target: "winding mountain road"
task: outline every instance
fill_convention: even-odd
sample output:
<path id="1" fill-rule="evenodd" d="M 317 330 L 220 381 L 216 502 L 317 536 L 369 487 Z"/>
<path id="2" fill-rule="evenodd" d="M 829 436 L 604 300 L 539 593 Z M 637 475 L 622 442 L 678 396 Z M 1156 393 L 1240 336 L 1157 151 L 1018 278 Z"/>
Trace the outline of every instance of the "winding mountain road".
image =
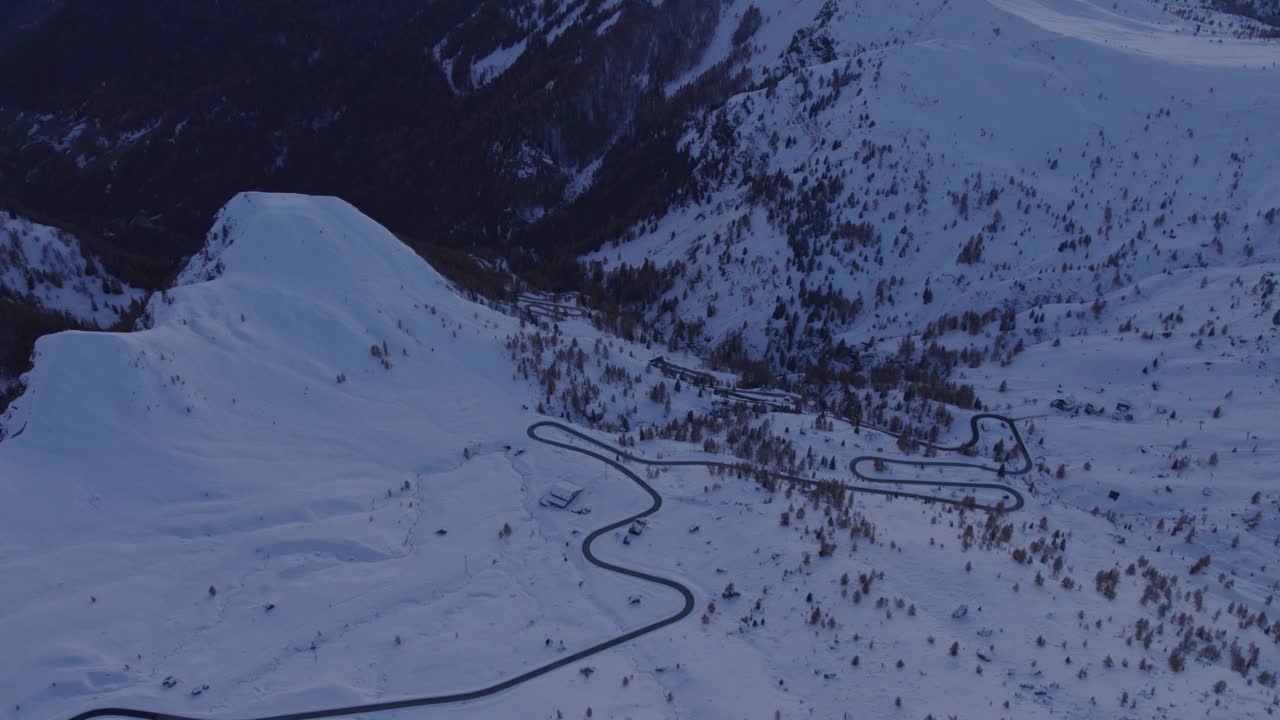
<path id="1" fill-rule="evenodd" d="M 683 599 L 682 607 L 671 615 L 487 687 L 464 692 L 270 715 L 244 720 L 313 720 L 456 703 L 494 695 L 678 622 L 692 613 L 696 602 L 692 591 L 680 582 L 608 562 L 596 556 L 591 546 L 599 537 L 659 511 L 663 501 L 661 495 L 621 461 L 660 467 L 706 467 L 737 471 L 743 464 L 701 460 L 654 460 L 637 456 L 594 438 L 570 426 L 554 421 L 539 421 L 527 427 L 527 435 L 535 441 L 599 460 L 625 475 L 652 499 L 647 509 L 594 530 L 584 539 L 580 549 L 588 562 L 603 569 L 675 590 Z M 1000 491 L 1015 500 L 1012 506 L 978 503 L 969 498 L 959 500 L 932 494 L 848 483 L 843 486 L 853 492 L 917 499 L 989 511 L 1014 511 L 1024 506 L 1023 496 L 1013 487 L 999 483 L 892 479 L 867 475 L 859 470 L 859 465 L 876 462 L 877 456 L 859 456 L 851 464 L 855 478 L 869 484 L 921 487 L 982 489 Z M 955 447 L 927 446 L 937 451 L 963 452 L 979 443 L 982 420 L 1000 421 L 1009 428 L 1026 465 L 1015 470 L 957 461 L 908 460 L 880 458 L 882 463 L 916 468 L 947 467 L 1016 475 L 1029 472 L 1033 464 L 1014 421 L 1004 416 L 986 413 L 970 417 L 971 439 Z M 109 717 L 143 720 L 208 720 L 193 716 L 126 708 L 100 708 L 79 713 L 69 720 L 86 720 Z M 826 482 L 782 473 L 771 473 L 782 481 L 811 486 Z M 545 431 L 559 432 L 578 444 L 548 437 Z M 887 430 L 868 428 L 892 436 Z"/>

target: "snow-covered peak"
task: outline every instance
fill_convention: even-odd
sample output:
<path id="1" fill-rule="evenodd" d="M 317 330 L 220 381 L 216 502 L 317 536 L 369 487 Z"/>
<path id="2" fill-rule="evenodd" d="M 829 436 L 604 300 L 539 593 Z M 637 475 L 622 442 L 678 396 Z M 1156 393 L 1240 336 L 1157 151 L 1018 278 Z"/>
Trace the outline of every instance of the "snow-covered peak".
<path id="1" fill-rule="evenodd" d="M 153 296 L 137 333 L 68 332 L 45 337 L 36 344 L 34 369 L 24 377 L 27 389 L 0 421 L 9 438 L 0 449 L 0 475 L 7 477 L 57 477 L 85 485 L 87 494 L 120 493 L 120 498 L 180 498 L 218 486 L 221 493 L 258 485 L 266 475 L 228 473 L 226 464 L 213 461 L 264 442 L 293 446 L 315 444 L 360 457 L 358 424 L 366 430 L 390 422 L 370 458 L 397 446 L 414 453 L 423 407 L 442 408 L 483 397 L 504 406 L 514 401 L 508 388 L 490 395 L 494 379 L 509 377 L 500 339 L 510 332 L 511 319 L 458 296 L 447 281 L 388 231 L 338 199 L 254 193 L 236 196 L 220 213 L 205 249 L 190 261 L 174 288 Z M 81 466 L 91 457 L 104 477 L 88 479 L 58 469 Z M 190 452 L 193 445 L 220 450 Z M 275 462 L 260 455 L 253 462 Z"/>
<path id="2" fill-rule="evenodd" d="M 385 228 L 339 198 L 250 192 L 236 195 L 218 214 L 202 250 L 192 257 L 175 282 L 179 286 L 192 285 L 227 275 L 230 280 L 270 277 L 270 281 L 298 288 L 325 288 L 327 292 L 358 288 L 370 278 L 420 282 L 425 289 L 452 293 L 448 282 Z"/>
<path id="3" fill-rule="evenodd" d="M 98 702 L 182 711 L 182 703 L 226 693 L 237 708 L 319 706 L 337 699 L 407 693 L 407 689 L 365 688 L 348 676 L 349 661 L 319 671 L 292 648 L 318 648 L 347 634 L 341 627 L 369 627 L 370 600 L 342 600 L 372 590 L 381 616 L 393 605 L 413 613 L 410 598 L 425 586 L 444 593 L 467 587 L 467 566 L 489 568 L 501 549 L 495 530 L 506 520 L 519 524 L 521 478 L 501 450 L 527 440 L 531 386 L 515 377 L 504 342 L 520 323 L 457 295 L 444 279 L 385 229 L 337 199 L 253 194 L 237 196 L 222 210 L 207 247 L 189 263 L 176 286 L 153 297 L 136 332 L 64 332 L 40 338 L 24 392 L 0 419 L 0 618 L 0 639 L 24 651 L 0 662 L 0 692 L 7 717 L 69 717 Z M 453 657 L 456 675 L 440 681 L 461 685 L 511 670 L 469 666 Z M 552 573 L 570 570 L 556 553 L 514 562 Z M 63 615 L 49 593 L 111 611 Z M 449 546 L 436 533 L 441 508 L 449 512 Z M 518 634 L 521 615 L 512 615 L 502 641 Z M 270 688 L 245 680 L 267 669 Z M 218 669 L 207 662 L 214 656 L 238 659 Z M 476 646 L 497 646 L 501 641 L 488 636 Z M 494 574 L 495 588 L 510 582 Z"/>

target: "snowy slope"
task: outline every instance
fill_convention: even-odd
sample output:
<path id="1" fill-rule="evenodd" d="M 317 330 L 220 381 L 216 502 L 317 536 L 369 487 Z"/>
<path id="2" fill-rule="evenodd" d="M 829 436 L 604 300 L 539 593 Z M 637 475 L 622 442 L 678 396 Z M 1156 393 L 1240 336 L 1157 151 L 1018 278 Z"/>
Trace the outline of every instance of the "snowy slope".
<path id="1" fill-rule="evenodd" d="M 633 430 L 593 436 L 645 458 L 722 459 L 727 448 L 789 447 L 791 471 L 816 478 L 848 479 L 847 466 L 857 455 L 901 456 L 891 437 L 810 414 L 769 415 L 724 408 L 710 393 L 671 381 L 647 366 L 654 350 L 604 335 L 579 316 L 536 326 L 467 300 L 382 227 L 335 198 L 245 194 L 231 201 L 175 288 L 151 298 L 144 329 L 128 334 L 72 332 L 42 338 L 25 392 L 2 419 L 9 436 L 0 447 L 0 639 L 0 695 L 8 718 L 47 720 L 102 706 L 123 706 L 209 717 L 248 717 L 479 688 L 669 615 L 681 606 L 676 594 L 590 567 L 577 550 L 587 532 L 646 507 L 649 498 L 605 466 L 528 440 L 536 408 Z M 600 539 L 595 551 L 609 560 L 679 579 L 695 592 L 693 618 L 485 700 L 377 717 L 837 717 L 853 708 L 876 717 L 1264 717 L 1274 699 L 1276 625 L 1268 619 L 1277 492 L 1267 481 L 1280 442 L 1264 426 L 1277 395 L 1269 314 L 1274 281 L 1219 272 L 1203 283 L 1187 274 L 1145 291 L 1158 298 L 1183 297 L 1189 309 L 1153 367 L 1140 334 L 1162 322 L 1156 303 L 1125 332 L 1074 336 L 1072 306 L 1046 307 L 1038 324 L 1062 333 L 1073 352 L 1036 344 L 1008 366 L 966 370 L 993 407 L 1016 416 L 1036 459 L 1031 477 L 1014 479 L 1028 505 L 1009 517 L 860 494 L 836 508 L 814 495 L 694 467 L 658 470 L 634 465 L 666 500 L 639 535 L 620 530 Z M 538 498 L 558 480 L 585 487 L 577 514 L 539 507 Z M 1104 417 L 1059 415 L 1044 406 L 1067 393 L 1110 406 Z M 988 458 L 1011 439 L 989 422 L 975 455 Z M 973 481 L 967 471 L 894 469 L 892 475 Z M 1133 422 L 1109 415 L 1118 399 L 1131 402 Z M 1186 631 L 1185 670 L 1168 666 Z M 1204 322 L 1229 307 L 1232 331 Z M 1111 598 L 1094 574 L 1117 571 Z M 940 441 L 959 441 L 964 415 L 959 416 Z M 1154 376 L 1165 385 L 1157 396 L 1141 392 Z M 695 366 L 697 358 L 667 352 L 669 361 Z M 1210 570 L 1186 574 L 1203 554 Z"/>
<path id="2" fill-rule="evenodd" d="M 674 287 L 651 305 L 651 315 L 672 347 L 703 356 L 738 334 L 776 370 L 832 369 L 826 354 L 839 341 L 974 383 L 985 407 L 1019 416 L 1036 452 L 1035 499 L 1012 521 L 1012 542 L 995 542 L 996 562 L 986 553 L 956 552 L 953 518 L 871 505 L 880 537 L 906 559 L 865 561 L 891 578 L 889 613 L 901 618 L 895 592 L 929 621 L 923 630 L 884 615 L 876 630 L 836 614 L 839 646 L 867 663 L 868 638 L 875 638 L 877 673 L 854 682 L 887 717 L 901 696 L 908 716 L 1011 717 L 1262 717 L 1274 713 L 1277 590 L 1274 463 L 1280 444 L 1271 419 L 1280 396 L 1274 373 L 1280 354 L 1280 209 L 1280 46 L 1235 19 L 1178 4 L 1076 0 L 994 0 L 984 3 L 764 2 L 752 68 L 761 85 L 691 126 L 684 142 L 698 165 L 699 184 L 687 199 L 587 258 L 610 266 L 682 263 Z M 810 400 L 837 401 L 851 394 L 927 428 L 949 406 L 904 404 L 900 390 L 865 379 Z M 979 628 L 947 621 L 946 591 L 988 618 Z M 799 439 L 789 436 L 846 465 L 848 435 Z M 950 636 L 961 644 L 960 661 L 942 660 Z M 1050 408 L 1055 398 L 1079 404 L 1075 413 Z M 1120 581 L 1114 598 L 1103 590 L 1111 571 Z M 663 330 L 702 327 L 700 339 Z M 833 658 L 816 672 L 838 672 Z M 920 682 L 938 690 L 921 699 Z"/>
<path id="3" fill-rule="evenodd" d="M 539 417 L 528 408 L 548 399 L 515 370 L 508 344 L 524 323 L 467 300 L 385 229 L 338 199 L 244 193 L 229 203 L 174 288 L 151 298 L 141 330 L 128 334 L 71 332 L 41 338 L 25 390 L 0 421 L 7 434 L 0 448 L 0 642 L 13 649 L 0 666 L 0 692 L 7 718 L 67 717 L 91 707 L 126 706 L 211 716 L 250 716 L 480 688 L 673 613 L 681 598 L 591 567 L 576 550 L 582 533 L 647 506 L 648 498 L 615 473 L 529 441 L 524 430 Z M 665 689 L 657 682 L 654 657 L 669 658 L 670 636 L 654 638 L 639 656 L 617 651 L 593 660 L 589 667 L 614 679 L 642 670 L 626 696 L 569 669 L 491 700 L 439 714 L 465 716 L 482 706 L 491 717 L 551 716 L 569 703 L 615 716 L 660 717 Z M 642 348 L 623 348 L 579 320 L 567 327 L 575 347 L 616 348 L 611 364 L 639 376 L 649 357 Z M 540 508 L 537 499 L 561 479 L 586 487 L 582 515 Z M 684 573 L 657 554 L 639 564 Z"/>
<path id="4" fill-rule="evenodd" d="M 648 344 L 604 333 L 609 308 L 585 309 L 572 296 L 526 295 L 507 313 L 467 300 L 386 230 L 339 199 L 245 193 L 229 203 L 173 288 L 153 297 L 137 333 L 63 333 L 41 339 L 23 393 L 0 421 L 0 646 L 0 709 L 19 720 L 67 717 L 91 707 L 130 706 L 211 718 L 240 718 L 481 688 L 675 612 L 676 594 L 590 567 L 578 545 L 591 530 L 645 507 L 648 499 L 613 469 L 525 436 L 530 422 L 556 417 L 642 458 L 729 460 L 849 483 L 855 457 L 955 460 L 816 413 L 782 414 L 730 405 L 649 365 L 655 354 L 734 384 L 735 374 L 703 364 L 714 344 L 739 332 L 778 369 L 844 342 L 973 384 L 985 409 L 1014 417 L 1033 454 L 1031 473 L 1000 478 L 1025 496 L 1025 508 L 1005 515 L 848 492 L 845 506 L 812 493 L 694 467 L 656 469 L 629 462 L 665 499 L 646 527 L 599 538 L 601 557 L 679 580 L 695 593 L 696 612 L 677 624 L 486 700 L 375 717 L 659 717 L 1265 718 L 1274 713 L 1280 656 L 1277 489 L 1280 328 L 1280 46 L 1246 21 L 1183 2 L 1068 0 L 757 1 L 727 4 L 706 55 L 669 93 L 727 59 L 744 64 L 759 85 L 690 125 L 683 143 L 697 162 L 697 185 L 680 203 L 589 258 L 609 265 L 684 262 Z M 859 405 L 939 433 L 939 444 L 960 443 L 970 412 L 864 376 L 836 387 L 791 386 L 806 407 Z M 566 2 L 529 16 L 518 34 L 555 36 L 578 21 L 614 33 L 619 4 Z M 888 466 L 882 473 L 906 480 L 989 481 L 971 469 Z M 1011 437 L 989 420 L 970 461 L 1005 463 Z M 540 507 L 537 500 L 559 480 L 585 487 L 576 514 Z M 490 82 L 517 57 L 512 44 L 480 61 Z M 701 326 L 706 335 L 689 342 L 668 328 Z M 739 31 L 755 6 L 762 24 L 744 39 Z M 937 496 L 959 502 L 967 492 L 939 487 Z"/>
<path id="5" fill-rule="evenodd" d="M 63 230 L 34 222 L 6 211 L 0 211 L 0 296 L 33 303 L 47 310 L 65 312 L 86 323 L 104 327 L 112 325 L 132 303 L 143 298 L 142 292 L 123 283 L 105 271 L 97 260 L 85 254 L 76 238 Z"/>
<path id="6" fill-rule="evenodd" d="M 524 552 L 502 552 L 496 533 L 505 521 L 532 535 L 521 469 L 502 449 L 523 436 L 520 387 L 513 385 L 499 340 L 515 322 L 457 297 L 443 279 L 379 226 L 336 199 L 241 194 L 222 211 L 205 252 L 193 260 L 175 288 L 151 299 L 146 330 L 129 334 L 65 333 L 41 339 L 26 391 L 3 420 L 12 437 L 0 444 L 0 557 L 8 580 L 0 593 L 0 636 L 11 649 L 0 686 L 9 717 L 57 717 L 106 701 L 204 713 L 282 710 L 361 696 L 469 688 L 530 661 L 522 652 L 503 663 L 465 653 L 465 648 L 511 644 L 542 653 L 543 631 L 567 638 L 612 630 L 612 623 L 576 598 L 534 593 L 540 583 L 576 584 L 555 545 L 528 540 Z M 433 648 L 398 662 L 399 635 L 408 647 Z M 172 673 L 183 685 L 167 695 L 160 681 Z M 520 567 L 526 586 L 508 582 L 510 567 Z M 209 692 L 193 699 L 188 692 L 207 682 Z M 354 660 L 344 647 L 367 646 Z M 473 620 L 448 620 L 475 611 Z M 531 617 L 547 618 L 535 631 Z"/>
<path id="7" fill-rule="evenodd" d="M 685 141 L 702 178 L 690 201 L 633 228 L 623 242 L 591 256 L 612 265 L 685 261 L 684 278 L 668 293 L 684 322 L 706 319 L 705 347 L 742 328 L 757 354 L 809 353 L 827 340 L 802 328 L 794 340 L 784 337 L 793 314 L 852 342 L 918 332 L 941 315 L 1066 300 L 1091 301 L 1106 290 L 1186 267 L 1230 267 L 1277 259 L 1279 188 L 1274 169 L 1280 161 L 1280 42 L 1245 38 L 1183 19 L 1143 0 L 1107 4 L 1073 0 L 995 0 L 983 3 L 862 3 L 849 0 L 764 9 L 765 22 L 754 38 L 761 89 L 742 94 L 692 127 Z M 837 318 L 805 301 L 806 290 L 849 302 L 857 316 Z M 768 321 L 780 299 L 788 317 Z"/>

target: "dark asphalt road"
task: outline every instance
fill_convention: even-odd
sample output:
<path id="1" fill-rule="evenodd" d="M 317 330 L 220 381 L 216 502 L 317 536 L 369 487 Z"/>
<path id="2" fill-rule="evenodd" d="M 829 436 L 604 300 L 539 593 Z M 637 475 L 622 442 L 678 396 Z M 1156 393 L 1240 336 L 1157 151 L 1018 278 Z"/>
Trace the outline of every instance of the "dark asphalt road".
<path id="1" fill-rule="evenodd" d="M 319 709 L 252 718 L 246 720 L 312 720 L 463 702 L 493 695 L 663 628 L 687 617 L 694 609 L 695 599 L 691 590 L 678 581 L 624 567 L 601 559 L 593 552 L 592 545 L 600 536 L 658 512 L 662 505 L 662 497 L 638 475 L 622 464 L 620 460 L 651 466 L 699 466 L 738 471 L 743 464 L 696 460 L 653 460 L 639 457 L 595 439 L 572 427 L 553 421 L 540 421 L 528 427 L 527 434 L 532 440 L 580 454 L 603 462 L 627 477 L 651 498 L 648 509 L 597 529 L 584 538 L 581 549 L 587 561 L 603 569 L 672 589 L 682 596 L 683 606 L 672 615 L 489 686 L 466 692 Z M 857 479 L 867 483 L 920 487 L 988 489 L 1005 493 L 1015 501 L 1013 505 L 973 503 L 969 507 L 990 511 L 1011 511 L 1023 508 L 1023 497 L 1016 489 L 1000 483 L 912 480 L 873 477 L 860 471 L 859 465 L 874 462 L 875 456 L 860 456 L 853 461 L 852 469 Z M 1004 471 L 1007 476 L 1029 472 L 1033 463 L 1014 422 L 1003 416 L 985 413 L 970 418 L 971 439 L 955 447 L 931 446 L 937 451 L 960 452 L 976 445 L 980 438 L 982 420 L 996 420 L 1008 426 L 1026 463 L 1022 468 Z M 154 711 L 122 708 L 98 708 L 75 715 L 69 720 L 89 720 L 102 717 L 135 718 L 139 720 L 208 720 L 203 718 Z M 964 506 L 965 501 L 930 494 L 850 483 L 845 488 L 854 492 L 915 499 Z M 923 468 L 948 467 L 999 473 L 1000 467 L 956 461 L 904 460 L 883 458 L 885 464 Z M 555 430 L 600 451 L 545 437 L 540 431 Z M 775 472 L 779 479 L 798 484 L 813 485 L 824 482 Z M 869 429 L 894 436 L 886 431 L 863 425 Z"/>

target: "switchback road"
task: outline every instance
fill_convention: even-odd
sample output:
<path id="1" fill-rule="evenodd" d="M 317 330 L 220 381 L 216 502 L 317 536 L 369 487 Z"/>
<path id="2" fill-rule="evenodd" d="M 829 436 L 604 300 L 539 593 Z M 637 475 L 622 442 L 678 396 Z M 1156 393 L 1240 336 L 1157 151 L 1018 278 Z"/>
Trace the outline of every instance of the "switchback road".
<path id="1" fill-rule="evenodd" d="M 647 509 L 594 530 L 584 539 L 580 549 L 585 559 L 599 568 L 671 589 L 682 597 L 682 607 L 671 615 L 487 687 L 464 692 L 310 710 L 259 717 L 245 720 L 313 720 L 456 703 L 494 695 L 678 622 L 689 615 L 695 607 L 694 593 L 679 581 L 628 568 L 599 558 L 593 551 L 593 543 L 602 536 L 658 512 L 662 505 L 662 496 L 621 461 L 651 466 L 672 467 L 705 467 L 733 471 L 748 469 L 745 464 L 702 460 L 654 460 L 635 455 L 594 438 L 570 426 L 554 421 L 540 421 L 529 426 L 526 433 L 532 440 L 603 462 L 634 482 L 652 501 Z M 1023 497 L 1016 489 L 1002 483 L 892 479 L 867 475 L 858 468 L 877 459 L 876 455 L 855 457 L 851 466 L 857 482 L 843 484 L 848 491 L 921 500 L 990 511 L 1014 511 L 1024 506 Z M 879 458 L 884 464 L 922 469 L 938 467 L 985 471 L 999 475 L 1016 475 L 1028 472 L 1033 463 L 1013 420 L 996 414 L 981 414 L 970 417 L 971 438 L 956 447 L 928 446 L 937 451 L 964 452 L 978 444 L 983 420 L 993 420 L 1007 425 L 1025 462 L 1025 467 L 1009 470 L 973 462 Z M 124 708 L 98 708 L 75 715 L 69 720 L 86 720 L 109 717 L 143 720 L 208 720 L 204 718 L 155 711 Z M 927 493 L 924 488 L 953 488 L 994 490 L 1013 499 L 1013 505 L 978 503 L 971 497 L 960 499 Z M 814 487 L 829 482 L 780 473 L 769 473 L 782 481 Z M 914 491 L 890 488 L 889 485 L 913 487 Z M 565 439 L 548 438 L 549 433 L 560 433 Z"/>

